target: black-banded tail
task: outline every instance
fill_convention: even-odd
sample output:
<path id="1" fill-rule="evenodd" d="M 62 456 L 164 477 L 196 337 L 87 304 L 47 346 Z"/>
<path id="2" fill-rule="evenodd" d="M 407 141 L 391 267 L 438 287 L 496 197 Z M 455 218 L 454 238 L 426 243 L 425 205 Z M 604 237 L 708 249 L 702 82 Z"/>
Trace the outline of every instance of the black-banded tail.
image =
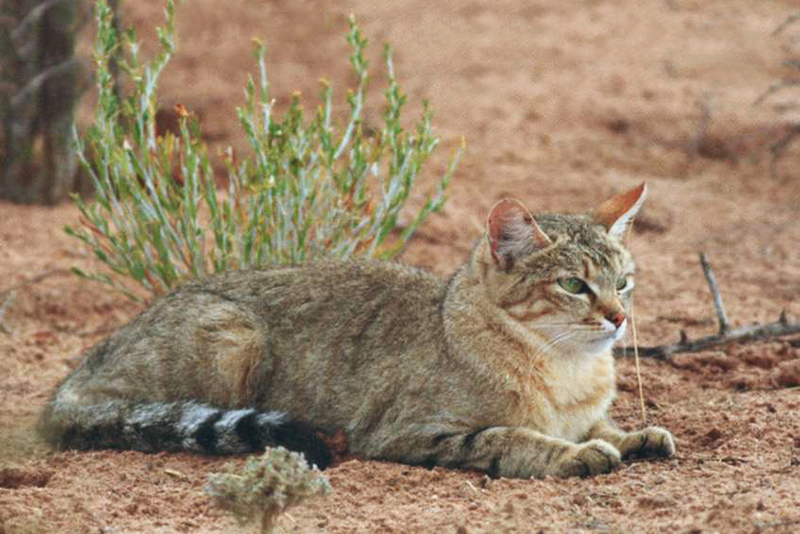
<path id="1" fill-rule="evenodd" d="M 300 422 L 288 420 L 285 415 L 277 412 L 259 412 L 254 409 L 225 410 L 194 402 L 152 403 L 132 404 L 121 401 L 110 401 L 105 403 L 83 406 L 50 404 L 44 414 L 41 427 L 46 439 L 58 449 L 127 449 L 147 452 L 166 451 L 188 451 L 218 455 L 234 454 L 262 450 L 268 446 L 283 446 L 291 450 L 304 453 L 308 462 L 324 470 L 332 461 L 330 450 L 313 429 Z"/>

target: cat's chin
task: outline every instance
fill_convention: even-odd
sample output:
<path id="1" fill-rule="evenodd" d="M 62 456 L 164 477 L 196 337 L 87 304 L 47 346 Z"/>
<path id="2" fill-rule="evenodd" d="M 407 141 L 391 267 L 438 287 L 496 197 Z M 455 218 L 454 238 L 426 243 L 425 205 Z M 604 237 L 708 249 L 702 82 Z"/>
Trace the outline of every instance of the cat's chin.
<path id="1" fill-rule="evenodd" d="M 592 355 L 597 354 L 605 353 L 611 350 L 613 346 L 617 341 L 617 335 L 611 335 L 591 341 L 585 344 L 585 353 Z"/>
<path id="2" fill-rule="evenodd" d="M 624 322 L 621 327 L 610 330 L 606 330 L 596 337 L 591 339 L 586 340 L 581 343 L 576 343 L 578 351 L 588 355 L 593 355 L 605 353 L 611 350 L 615 343 L 623 338 L 626 330 Z"/>
<path id="3" fill-rule="evenodd" d="M 571 355 L 584 357 L 587 356 L 595 356 L 609 352 L 617 340 L 612 333 L 602 336 L 598 336 L 592 339 L 572 340 L 561 345 L 557 352 L 564 356 Z"/>

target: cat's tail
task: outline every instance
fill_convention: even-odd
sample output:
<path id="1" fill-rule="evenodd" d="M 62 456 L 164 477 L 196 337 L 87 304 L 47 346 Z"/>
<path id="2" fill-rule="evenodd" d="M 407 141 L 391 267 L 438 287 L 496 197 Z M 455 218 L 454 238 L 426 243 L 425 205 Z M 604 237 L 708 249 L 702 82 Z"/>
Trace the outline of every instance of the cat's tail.
<path id="1" fill-rule="evenodd" d="M 195 402 L 149 403 L 131 403 L 118 400 L 84 406 L 56 399 L 48 404 L 40 424 L 40 431 L 51 444 L 60 449 L 127 449 L 147 452 L 164 451 L 188 451 L 221 455 L 263 450 L 266 446 L 283 446 L 291 450 L 304 453 L 307 461 L 321 469 L 326 468 L 332 461 L 331 451 L 313 429 L 302 423 L 290 420 L 283 414 L 276 412 L 261 412 L 251 409 L 226 410 Z"/>

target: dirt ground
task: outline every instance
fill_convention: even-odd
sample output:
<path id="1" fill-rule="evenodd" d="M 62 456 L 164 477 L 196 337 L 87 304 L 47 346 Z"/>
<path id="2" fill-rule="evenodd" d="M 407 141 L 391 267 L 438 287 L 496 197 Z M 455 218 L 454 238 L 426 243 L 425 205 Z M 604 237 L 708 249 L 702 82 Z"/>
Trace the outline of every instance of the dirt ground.
<path id="1" fill-rule="evenodd" d="M 331 79 L 341 98 L 348 75 L 344 37 L 346 13 L 356 12 L 371 43 L 370 57 L 375 68 L 380 64 L 380 42 L 395 46 L 397 71 L 417 115 L 421 98 L 431 98 L 442 146 L 412 204 L 418 206 L 463 134 L 469 145 L 442 213 L 428 220 L 402 260 L 445 275 L 465 259 L 490 206 L 503 195 L 520 198 L 534 211 L 586 210 L 607 196 L 646 180 L 651 192 L 631 243 L 638 260 L 636 321 L 641 345 L 675 342 L 682 328 L 691 338 L 715 332 L 714 312 L 696 254 L 705 251 L 720 283 L 730 319 L 735 326 L 776 319 L 783 309 L 791 320 L 800 321 L 800 142 L 773 165 L 768 148 L 800 119 L 800 92 L 785 91 L 753 105 L 764 89 L 792 72 L 785 59 L 800 57 L 800 23 L 773 36 L 773 32 L 797 7 L 796 0 L 581 0 L 561 3 L 543 0 L 352 2 L 231 1 L 187 0 L 178 10 L 180 46 L 161 89 L 165 109 L 180 102 L 199 115 L 211 143 L 244 149 L 233 109 L 241 103 L 245 73 L 253 71 L 250 36 L 266 38 L 272 86 L 279 101 L 298 88 L 312 108 L 320 76 Z M 787 339 L 677 356 L 670 362 L 642 361 L 647 419 L 674 432 L 679 450 L 673 460 L 630 463 L 611 474 L 590 479 L 492 480 L 478 473 L 350 460 L 328 470 L 334 494 L 291 511 L 279 521 L 285 532 L 799 532 L 800 521 L 800 341 Z M 91 258 L 61 228 L 78 220 L 75 207 L 35 208 L 0 203 L 0 438 L 0 533 L 77 532 L 231 532 L 238 528 L 231 518 L 211 507 L 203 491 L 207 473 L 221 470 L 228 460 L 185 454 L 144 454 L 129 452 L 53 453 L 34 438 L 33 425 L 47 397 L 84 350 L 137 314 L 140 306 L 68 273 L 71 265 L 92 266 Z M 619 396 L 612 413 L 624 428 L 641 426 L 634 364 L 628 359 L 618 361 Z M 161 15 L 161 1 L 125 2 L 125 17 L 147 40 Z M 379 120 L 382 79 L 374 75 L 368 120 Z"/>

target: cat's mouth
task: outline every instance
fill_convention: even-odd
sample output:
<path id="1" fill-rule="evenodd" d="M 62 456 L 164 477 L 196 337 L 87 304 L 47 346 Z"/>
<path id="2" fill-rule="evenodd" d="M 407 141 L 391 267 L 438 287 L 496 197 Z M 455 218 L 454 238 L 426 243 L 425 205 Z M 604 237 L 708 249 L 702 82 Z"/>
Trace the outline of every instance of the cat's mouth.
<path id="1" fill-rule="evenodd" d="M 603 352 L 610 349 L 613 345 L 624 337 L 626 331 L 627 321 L 625 321 L 618 327 L 613 327 L 613 325 L 604 325 L 603 330 L 591 339 L 587 340 L 586 344 L 589 351 L 592 352 Z"/>
<path id="2" fill-rule="evenodd" d="M 551 347 L 561 346 L 568 347 L 565 351 L 587 354 L 597 354 L 605 352 L 611 349 L 613 345 L 623 339 L 626 332 L 627 320 L 625 320 L 617 327 L 606 319 L 601 323 L 590 326 L 585 324 L 560 329 L 554 336 L 547 336 L 547 345 Z M 550 334 L 544 327 L 543 332 Z"/>

